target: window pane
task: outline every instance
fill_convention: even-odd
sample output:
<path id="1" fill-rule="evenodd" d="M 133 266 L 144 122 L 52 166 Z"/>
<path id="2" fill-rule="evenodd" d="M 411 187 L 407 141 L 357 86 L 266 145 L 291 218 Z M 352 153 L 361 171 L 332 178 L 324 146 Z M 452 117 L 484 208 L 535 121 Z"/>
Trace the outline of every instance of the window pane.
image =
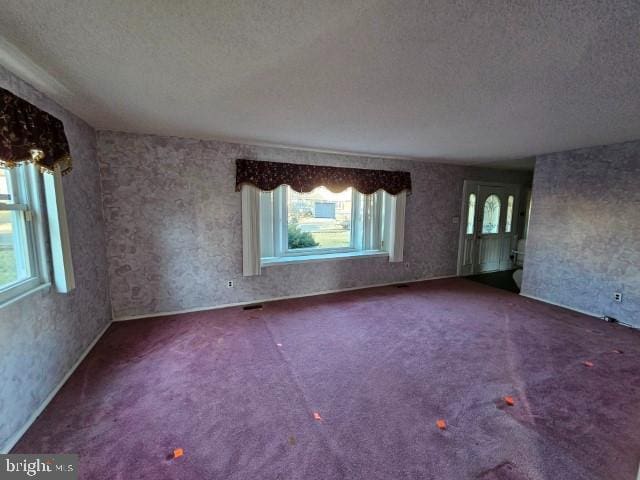
<path id="1" fill-rule="evenodd" d="M 334 193 L 323 187 L 319 187 L 309 193 L 299 193 L 287 187 L 288 235 L 288 248 L 292 250 L 304 248 L 351 248 L 352 207 L 353 191 L 349 188 L 339 193 Z"/>
<path id="2" fill-rule="evenodd" d="M 512 226 L 513 206 L 514 200 L 514 196 L 510 195 L 509 194 L 506 216 L 506 219 L 505 232 L 510 234 Z"/>
<path id="3" fill-rule="evenodd" d="M 29 210 L 27 205 L 22 204 L 23 199 L 17 189 L 24 185 L 25 167 L 20 166 L 12 169 L 0 168 L 0 218 L 0 292 L 32 277 L 31 258 L 31 252 L 29 243 L 32 233 L 30 233 L 31 224 L 26 221 L 26 214 Z M 2 295 L 3 301 L 9 297 Z M 11 210 L 7 210 L 8 205 Z"/>
<path id="4" fill-rule="evenodd" d="M 482 231 L 483 234 L 493 234 L 498 233 L 500 213 L 500 200 L 498 196 L 492 193 L 485 201 L 483 218 Z"/>
<path id="5" fill-rule="evenodd" d="M 467 225 L 466 234 L 470 235 L 473 234 L 474 228 L 475 211 L 476 205 L 476 195 L 472 193 L 469 196 L 469 205 L 468 212 Z"/>
<path id="6" fill-rule="evenodd" d="M 16 256 L 14 220 L 15 213 L 10 211 L 0 211 L 0 289 L 12 283 L 18 281 L 18 265 Z"/>
<path id="7" fill-rule="evenodd" d="M 0 203 L 14 203 L 12 198 L 8 172 L 6 168 L 0 168 Z"/>

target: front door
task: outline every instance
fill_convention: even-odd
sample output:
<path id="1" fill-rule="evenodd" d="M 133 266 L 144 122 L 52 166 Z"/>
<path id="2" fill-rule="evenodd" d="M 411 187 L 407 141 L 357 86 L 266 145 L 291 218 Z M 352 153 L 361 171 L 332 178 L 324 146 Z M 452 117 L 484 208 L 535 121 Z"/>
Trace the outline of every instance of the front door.
<path id="1" fill-rule="evenodd" d="M 466 275 L 512 269 L 511 251 L 517 242 L 516 229 L 517 214 L 516 210 L 519 190 L 519 186 L 504 184 L 484 184 L 473 182 L 465 182 L 463 210 L 460 241 L 458 275 Z"/>
<path id="2" fill-rule="evenodd" d="M 479 220 L 476 225 L 477 250 L 478 254 L 477 261 L 477 273 L 488 272 L 500 270 L 500 266 L 503 250 L 504 231 L 501 222 L 506 196 L 504 187 L 480 185 L 478 196 L 478 206 Z"/>

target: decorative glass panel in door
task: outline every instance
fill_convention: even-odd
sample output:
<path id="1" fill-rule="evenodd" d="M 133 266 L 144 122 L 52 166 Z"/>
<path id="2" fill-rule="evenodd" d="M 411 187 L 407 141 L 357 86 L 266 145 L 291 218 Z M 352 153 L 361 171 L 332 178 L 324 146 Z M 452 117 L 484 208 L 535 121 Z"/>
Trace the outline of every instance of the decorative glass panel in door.
<path id="1" fill-rule="evenodd" d="M 476 221 L 475 223 L 477 194 L 475 193 L 465 193 L 463 199 L 466 210 L 463 214 L 463 218 L 466 218 L 466 222 L 461 239 L 462 243 L 461 247 L 459 263 L 459 273 L 462 275 L 468 275 L 473 273 L 474 265 L 474 253 L 475 233 Z"/>
<path id="2" fill-rule="evenodd" d="M 477 264 L 476 273 L 496 271 L 500 269 L 500 261 L 503 250 L 503 241 L 504 234 L 502 225 L 504 214 L 502 207 L 503 202 L 506 201 L 505 188 L 501 186 L 489 185 L 480 185 L 478 192 L 478 203 L 480 207 L 478 223 L 476 230 L 478 232 L 477 241 Z"/>
<path id="3" fill-rule="evenodd" d="M 505 233 L 511 233 L 512 227 L 513 212 L 514 202 L 514 198 L 513 194 L 508 196 L 507 207 L 505 226 Z"/>
<path id="4" fill-rule="evenodd" d="M 468 206 L 468 212 L 467 223 L 466 234 L 471 236 L 474 232 L 475 207 L 476 201 L 476 196 L 473 192 L 469 195 Z"/>
<path id="5" fill-rule="evenodd" d="M 486 198 L 484 205 L 484 210 L 482 228 L 482 234 L 495 234 L 499 233 L 500 215 L 500 210 L 501 204 L 500 199 L 497 195 L 493 194 Z"/>

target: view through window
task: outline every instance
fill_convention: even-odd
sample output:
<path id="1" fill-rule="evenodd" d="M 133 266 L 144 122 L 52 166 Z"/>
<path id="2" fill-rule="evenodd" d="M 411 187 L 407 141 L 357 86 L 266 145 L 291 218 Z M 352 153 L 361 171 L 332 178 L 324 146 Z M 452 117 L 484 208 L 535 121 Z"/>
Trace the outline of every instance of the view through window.
<path id="1" fill-rule="evenodd" d="M 352 223 L 353 189 L 348 188 L 339 193 L 334 193 L 324 187 L 319 187 L 308 193 L 299 193 L 287 187 L 288 237 L 288 248 L 292 250 L 306 248 L 329 249 L 342 249 L 352 247 Z"/>
<path id="2" fill-rule="evenodd" d="M 0 209 L 0 289 L 19 280 L 18 263 L 16 244 L 16 229 L 21 212 L 12 209 L 14 204 L 13 194 L 8 170 L 4 168 L 0 168 Z"/>

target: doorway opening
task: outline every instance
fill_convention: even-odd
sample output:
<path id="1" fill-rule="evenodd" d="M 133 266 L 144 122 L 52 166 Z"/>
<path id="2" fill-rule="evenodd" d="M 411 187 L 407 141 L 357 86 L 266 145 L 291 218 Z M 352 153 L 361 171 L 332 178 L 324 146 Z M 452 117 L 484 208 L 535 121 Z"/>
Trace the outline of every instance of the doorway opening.
<path id="1" fill-rule="evenodd" d="M 516 291 L 510 283 L 512 272 L 517 269 L 517 245 L 521 234 L 519 220 L 521 185 L 490 182 L 465 181 L 463 192 L 459 246 L 457 275 L 462 276 L 478 276 L 479 282 L 491 284 L 497 282 L 496 286 L 502 289 L 508 277 L 509 289 Z M 499 275 L 488 275 L 496 272 L 503 272 Z"/>

